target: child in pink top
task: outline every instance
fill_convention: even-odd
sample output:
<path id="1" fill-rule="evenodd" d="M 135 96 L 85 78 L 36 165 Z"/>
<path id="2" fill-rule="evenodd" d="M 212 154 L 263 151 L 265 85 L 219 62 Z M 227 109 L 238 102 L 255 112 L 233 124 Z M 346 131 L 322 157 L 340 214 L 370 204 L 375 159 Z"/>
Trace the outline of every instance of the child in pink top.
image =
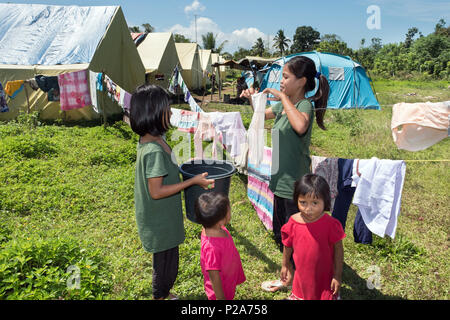
<path id="1" fill-rule="evenodd" d="M 209 300 L 231 300 L 235 297 L 236 286 L 242 283 L 246 280 L 242 266 L 240 256 L 229 232 L 224 226 L 231 220 L 231 209 L 228 197 L 220 193 L 212 192 L 201 194 L 195 205 L 195 212 L 197 221 L 203 225 L 201 237 L 201 252 L 200 259 L 201 267 L 204 278 L 204 285 L 206 294 Z"/>
<path id="2" fill-rule="evenodd" d="M 334 300 L 338 298 L 342 280 L 343 256 L 343 248 L 342 239 L 346 236 L 339 221 L 324 212 L 329 211 L 331 202 L 330 189 L 325 179 L 315 174 L 307 174 L 294 183 L 294 200 L 298 203 L 299 212 L 292 215 L 287 223 L 281 228 L 282 240 L 284 246 L 281 279 L 283 283 L 289 283 L 293 280 L 292 293 L 289 299 L 296 300 Z M 295 265 L 295 272 L 290 259 L 292 255 Z"/>

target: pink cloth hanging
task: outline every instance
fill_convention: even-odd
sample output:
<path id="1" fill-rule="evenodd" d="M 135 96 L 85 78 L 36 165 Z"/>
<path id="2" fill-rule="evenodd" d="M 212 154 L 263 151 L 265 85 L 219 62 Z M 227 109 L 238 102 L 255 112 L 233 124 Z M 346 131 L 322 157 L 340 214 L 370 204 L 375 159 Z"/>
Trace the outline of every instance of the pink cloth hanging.
<path id="1" fill-rule="evenodd" d="M 199 119 L 197 128 L 194 135 L 194 145 L 195 157 L 200 159 L 204 159 L 204 154 L 203 150 L 202 141 L 205 140 L 209 141 L 213 140 L 212 151 L 212 156 L 214 160 L 217 160 L 217 148 L 216 141 L 221 140 L 216 132 L 215 128 L 212 122 L 210 115 L 206 113 L 199 113 Z"/>
<path id="2" fill-rule="evenodd" d="M 58 82 L 60 89 L 60 102 L 62 110 L 68 110 L 81 108 L 88 105 L 92 105 L 89 88 L 88 75 L 87 70 L 83 70 L 74 72 L 66 73 L 58 75 Z"/>

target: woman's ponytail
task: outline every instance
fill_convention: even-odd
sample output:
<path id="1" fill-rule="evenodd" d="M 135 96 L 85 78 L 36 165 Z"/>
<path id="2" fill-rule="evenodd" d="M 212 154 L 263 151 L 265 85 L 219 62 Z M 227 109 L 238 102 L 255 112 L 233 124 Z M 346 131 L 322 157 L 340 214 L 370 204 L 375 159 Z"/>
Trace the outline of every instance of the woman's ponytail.
<path id="1" fill-rule="evenodd" d="M 286 64 L 291 72 L 298 78 L 306 77 L 305 92 L 312 91 L 316 86 L 316 79 L 318 79 L 318 88 L 316 94 L 308 99 L 314 101 L 316 118 L 316 122 L 321 129 L 326 130 L 324 123 L 324 117 L 326 110 L 329 93 L 330 88 L 326 77 L 316 70 L 316 66 L 313 60 L 305 56 L 296 56 L 286 62 Z"/>
<path id="2" fill-rule="evenodd" d="M 326 110 L 329 93 L 329 86 L 327 78 L 321 74 L 319 76 L 319 85 L 316 93 L 311 99 L 315 104 L 315 108 L 316 120 L 317 124 L 321 129 L 326 130 L 324 123 L 324 118 Z"/>

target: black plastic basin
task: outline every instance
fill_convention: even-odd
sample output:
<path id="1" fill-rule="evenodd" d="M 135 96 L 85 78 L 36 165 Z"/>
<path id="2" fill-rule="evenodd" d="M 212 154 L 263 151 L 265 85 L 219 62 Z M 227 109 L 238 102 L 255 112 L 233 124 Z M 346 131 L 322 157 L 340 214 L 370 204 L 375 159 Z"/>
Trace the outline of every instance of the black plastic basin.
<path id="1" fill-rule="evenodd" d="M 220 192 L 228 196 L 231 182 L 231 176 L 236 172 L 236 168 L 229 162 L 221 160 L 196 160 L 192 160 L 184 163 L 179 167 L 184 181 L 204 172 L 208 172 L 207 179 L 215 179 L 214 188 L 206 190 L 197 185 L 190 186 L 184 190 L 185 200 L 185 206 L 187 218 L 192 222 L 196 222 L 194 208 L 195 202 L 201 194 L 214 191 L 216 192 Z"/>

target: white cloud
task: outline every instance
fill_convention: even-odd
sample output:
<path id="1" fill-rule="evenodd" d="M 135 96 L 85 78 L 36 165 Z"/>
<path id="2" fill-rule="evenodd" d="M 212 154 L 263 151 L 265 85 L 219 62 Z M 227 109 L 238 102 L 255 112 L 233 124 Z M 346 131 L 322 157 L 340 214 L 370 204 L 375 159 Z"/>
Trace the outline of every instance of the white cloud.
<path id="1" fill-rule="evenodd" d="M 220 28 L 214 21 L 209 18 L 203 17 L 199 17 L 196 22 L 197 26 L 197 43 L 202 47 L 202 36 L 208 32 L 211 32 L 217 36 L 216 41 L 216 45 L 218 46 L 223 42 L 227 40 L 227 42 L 224 47 L 224 51 L 234 53 L 240 47 L 247 49 L 251 49 L 257 38 L 262 38 L 266 45 L 268 39 L 271 47 L 273 44 L 273 35 L 269 35 L 269 36 L 258 29 L 253 27 L 239 29 L 235 30 L 230 33 L 223 33 Z M 166 31 L 181 34 L 193 41 L 195 41 L 195 20 L 192 20 L 189 26 L 185 26 L 178 24 L 173 26 Z M 273 50 L 272 46 L 269 50 Z"/>
<path id="2" fill-rule="evenodd" d="M 199 2 L 200 1 L 194 0 L 192 4 L 185 7 L 184 10 L 185 13 L 188 14 L 192 12 L 200 12 L 205 10 L 207 8 Z"/>

